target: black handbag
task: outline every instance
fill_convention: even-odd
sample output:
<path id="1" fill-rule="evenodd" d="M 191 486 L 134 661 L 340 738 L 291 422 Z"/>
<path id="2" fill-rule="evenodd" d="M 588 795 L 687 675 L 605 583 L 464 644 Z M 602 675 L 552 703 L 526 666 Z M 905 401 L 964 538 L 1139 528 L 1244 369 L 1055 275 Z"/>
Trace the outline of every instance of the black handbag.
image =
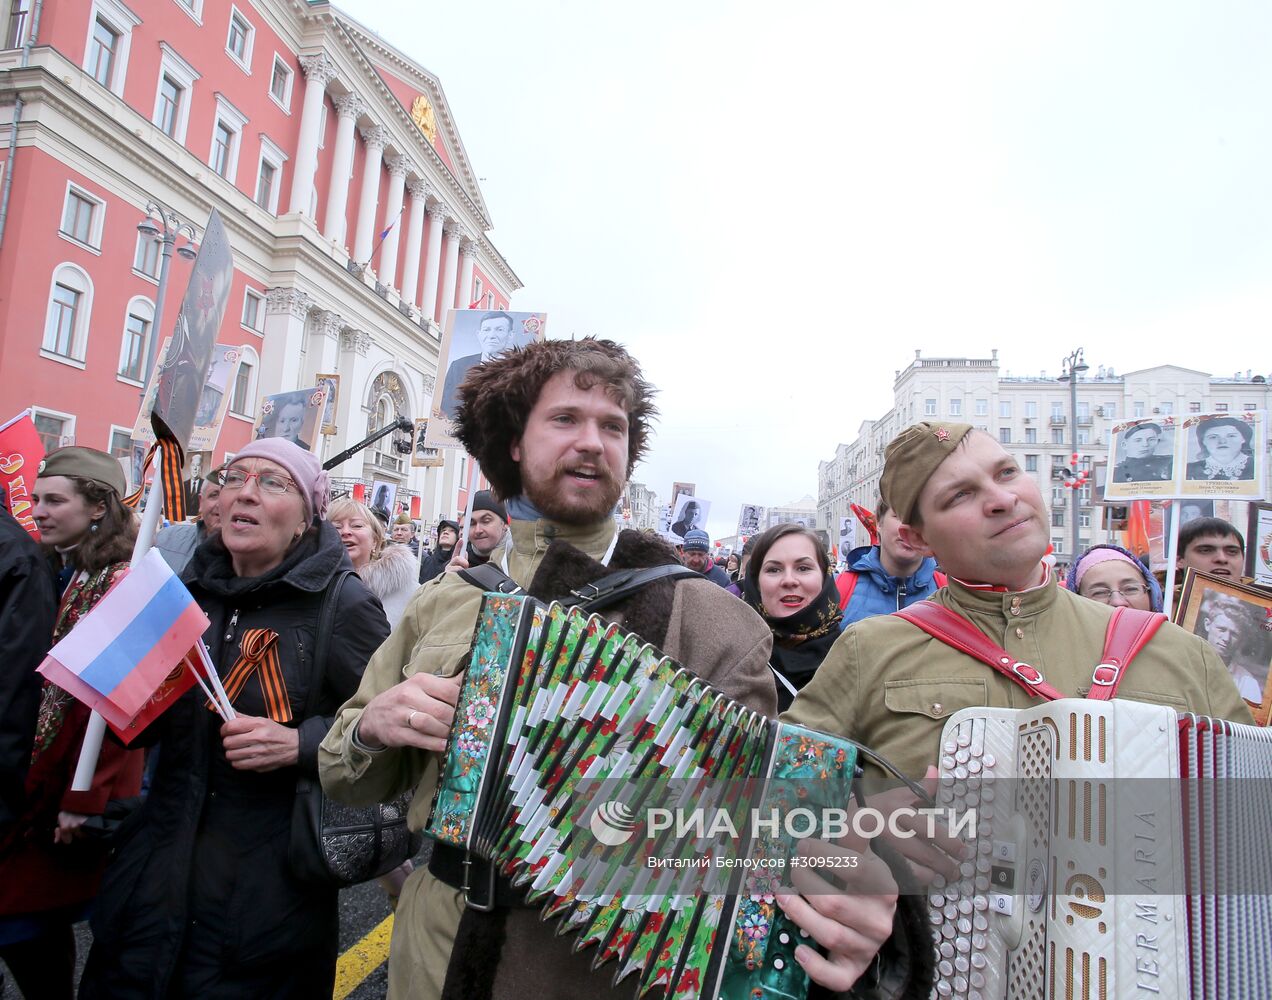
<path id="1" fill-rule="evenodd" d="M 287 859 L 293 875 L 305 882 L 344 887 L 354 885 L 390 872 L 415 855 L 422 845 L 423 833 L 408 830 L 407 813 L 413 792 L 404 793 L 388 802 L 365 807 L 353 807 L 337 803 L 324 794 L 317 777 L 301 776 L 297 781 Z M 328 648 L 341 589 L 350 570 L 340 571 L 324 594 L 320 608 L 310 688 L 306 698 L 306 710 L 318 700 L 325 673 Z"/>

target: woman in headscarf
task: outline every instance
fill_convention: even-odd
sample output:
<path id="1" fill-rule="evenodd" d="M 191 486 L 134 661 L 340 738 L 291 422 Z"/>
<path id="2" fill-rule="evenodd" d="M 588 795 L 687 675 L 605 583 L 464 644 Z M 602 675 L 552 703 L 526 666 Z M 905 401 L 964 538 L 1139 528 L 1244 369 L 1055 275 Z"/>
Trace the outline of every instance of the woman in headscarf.
<path id="1" fill-rule="evenodd" d="M 106 812 L 107 803 L 139 794 L 144 755 L 108 741 L 103 747 L 90 789 L 79 792 L 70 790 L 91 709 L 48 681 L 43 684 L 34 746 L 26 782 L 23 814 L 0 845 L 0 953 L 25 997 L 72 998 L 76 953 L 72 924 L 86 917 L 107 862 L 106 846 L 85 836 L 85 822 Z M 126 484 L 118 460 L 92 448 L 68 447 L 51 452 L 41 464 L 32 497 L 41 539 L 54 562 L 61 602 L 50 644 L 62 640 L 127 570 L 137 532 L 135 517 L 121 502 Z"/>
<path id="2" fill-rule="evenodd" d="M 1067 589 L 1084 597 L 1113 606 L 1127 606 L 1141 610 L 1161 612 L 1163 605 L 1163 594 L 1160 584 L 1128 550 L 1112 544 L 1103 544 L 1089 547 L 1071 566 L 1066 581 Z"/>
<path id="3" fill-rule="evenodd" d="M 839 634 L 838 626 L 842 614 L 827 555 L 816 533 L 798 524 L 784 523 L 757 535 L 743 579 L 743 597 L 762 617 L 774 635 L 770 666 L 777 680 L 779 711 L 790 706 L 797 691 L 809 682 Z"/>
<path id="4" fill-rule="evenodd" d="M 279 437 L 253 442 L 237 453 L 222 475 L 221 528 L 196 550 L 183 578 L 211 621 L 204 640 L 238 717 L 222 722 L 198 687 L 185 694 L 140 737 L 162 745 L 147 799 L 125 835 L 105 878 L 92 921 L 94 942 L 80 991 L 80 998 L 233 997 L 310 998 L 332 996 L 337 954 L 337 890 L 332 884 L 305 881 L 294 874 L 288 863 L 297 780 L 316 773 L 316 753 L 338 706 L 356 690 L 368 658 L 390 632 L 379 602 L 356 576 L 336 529 L 324 519 L 329 482 L 316 457 Z M 343 576 L 322 663 L 315 663 L 323 598 Z"/>

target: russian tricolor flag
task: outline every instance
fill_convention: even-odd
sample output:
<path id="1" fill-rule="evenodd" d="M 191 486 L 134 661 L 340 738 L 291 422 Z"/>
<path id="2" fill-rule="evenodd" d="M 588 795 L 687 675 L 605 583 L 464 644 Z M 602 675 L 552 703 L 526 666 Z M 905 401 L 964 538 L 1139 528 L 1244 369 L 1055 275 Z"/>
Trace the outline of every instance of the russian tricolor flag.
<path id="1" fill-rule="evenodd" d="M 51 651 L 38 669 L 46 678 L 95 710 L 118 729 L 124 729 L 138 715 L 208 627 L 209 621 L 157 549 L 150 549 L 129 571 Z"/>

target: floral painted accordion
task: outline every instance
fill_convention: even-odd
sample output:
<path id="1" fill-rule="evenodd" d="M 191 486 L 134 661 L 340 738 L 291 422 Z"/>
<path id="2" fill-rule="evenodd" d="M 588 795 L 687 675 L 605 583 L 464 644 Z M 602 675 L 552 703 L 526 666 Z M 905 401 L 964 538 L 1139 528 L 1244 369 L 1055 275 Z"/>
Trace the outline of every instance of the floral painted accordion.
<path id="1" fill-rule="evenodd" d="M 594 948 L 593 968 L 614 962 L 615 981 L 629 977 L 640 994 L 675 998 L 804 997 L 809 982 L 792 954 L 805 935 L 778 908 L 771 893 L 789 873 L 799 837 L 817 834 L 806 821 L 825 806 L 845 807 L 857 772 L 853 744 L 767 719 L 723 695 L 635 635 L 595 615 L 522 596 L 485 595 L 427 834 L 490 862 L 566 933 L 575 933 L 576 950 Z"/>
<path id="2" fill-rule="evenodd" d="M 1272 950 L 1272 731 L 1125 700 L 1065 699 L 1022 710 L 970 709 L 952 715 L 943 731 L 937 806 L 974 819 L 970 855 L 956 881 L 938 880 L 928 897 L 939 962 L 936 997 L 987 1000 L 1170 998 L 1272 997 L 1268 958 Z"/>

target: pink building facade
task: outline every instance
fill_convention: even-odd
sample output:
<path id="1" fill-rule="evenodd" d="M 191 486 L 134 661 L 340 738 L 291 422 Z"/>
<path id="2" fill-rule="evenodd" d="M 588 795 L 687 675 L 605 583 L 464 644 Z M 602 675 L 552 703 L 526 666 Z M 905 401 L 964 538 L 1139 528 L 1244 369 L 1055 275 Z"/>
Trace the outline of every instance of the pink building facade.
<path id="1" fill-rule="evenodd" d="M 392 419 L 425 417 L 436 380 L 441 323 L 450 307 L 508 308 L 520 281 L 486 234 L 493 226 L 439 81 L 419 64 L 326 3 L 228 0 L 0 0 L 0 297 L 0 419 L 31 406 L 48 446 L 70 441 L 126 455 L 149 359 L 174 322 L 192 265 L 172 253 L 163 316 L 156 316 L 161 243 L 137 230 L 152 202 L 199 231 L 214 207 L 228 229 L 236 270 L 219 342 L 245 347 L 227 417 L 211 461 L 219 462 L 249 441 L 263 395 L 314 385 L 318 374 L 339 375 L 336 432 L 314 446 L 325 459 Z M 393 446 L 393 435 L 332 471 L 338 479 L 395 482 L 401 498 L 421 495 L 425 520 L 452 514 L 462 503 L 464 460 L 451 452 L 440 468 L 414 468 Z"/>

